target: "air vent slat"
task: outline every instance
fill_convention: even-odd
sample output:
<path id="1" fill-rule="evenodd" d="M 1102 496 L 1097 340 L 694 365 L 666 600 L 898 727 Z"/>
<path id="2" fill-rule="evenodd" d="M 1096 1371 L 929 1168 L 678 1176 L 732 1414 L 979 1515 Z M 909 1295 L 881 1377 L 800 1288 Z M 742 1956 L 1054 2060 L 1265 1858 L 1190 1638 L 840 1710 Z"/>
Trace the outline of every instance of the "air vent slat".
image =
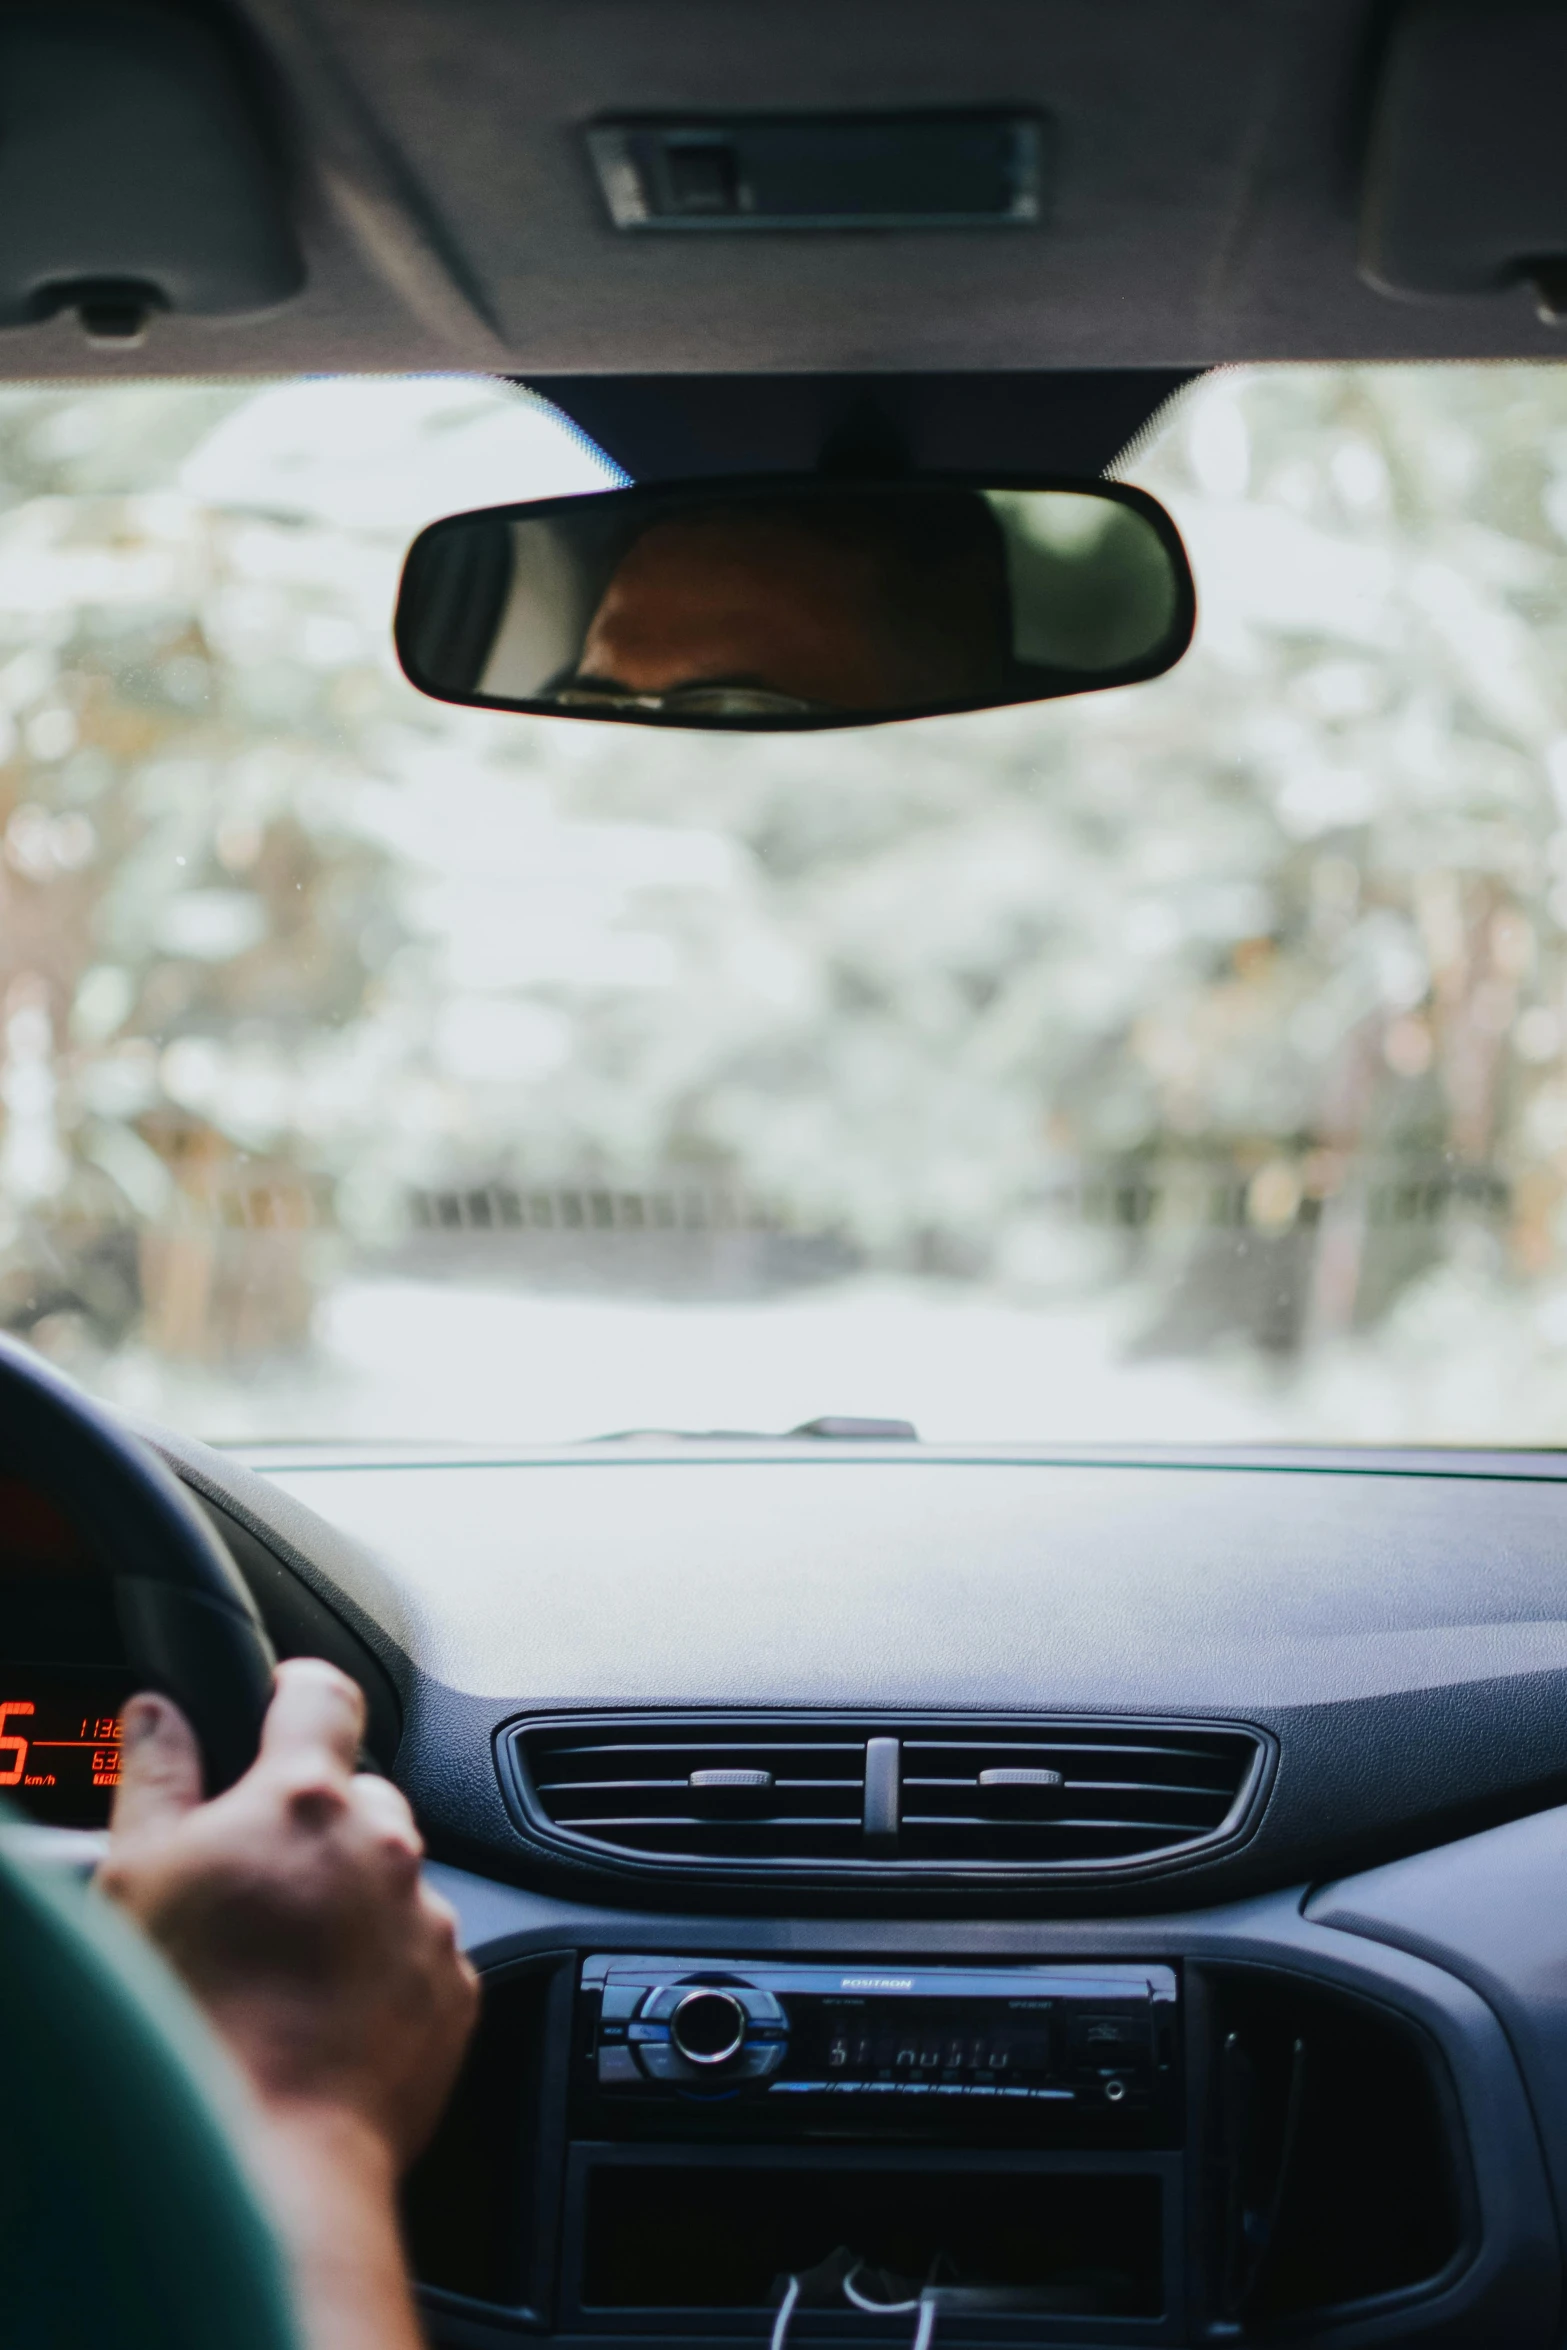
<path id="1" fill-rule="evenodd" d="M 591 1824 L 600 1831 L 677 1829 L 698 1833 L 710 1830 L 720 1834 L 730 1834 L 736 1823 L 728 1819 L 675 1814 L 631 1815 L 595 1815 Z M 816 1828 L 838 1829 L 845 1824 L 842 1820 L 807 1814 L 774 1814 L 762 1823 L 743 1823 L 751 1833 L 756 1825 L 784 1832 Z"/>
<path id="2" fill-rule="evenodd" d="M 757 1740 L 683 1742 L 679 1745 L 649 1744 L 585 1745 L 568 1749 L 574 1762 L 581 1764 L 601 1755 L 618 1759 L 652 1754 L 661 1758 L 684 1751 L 715 1757 L 763 1753 L 799 1755 L 808 1750 L 810 1754 L 852 1756 L 863 1751 L 863 1742 L 834 1744 L 804 1749 L 799 1743 Z"/>
<path id="3" fill-rule="evenodd" d="M 619 1786 L 633 1786 L 642 1794 L 654 1788 L 670 1788 L 671 1795 L 684 1795 L 691 1786 L 691 1771 L 682 1779 L 540 1779 L 537 1786 L 551 1795 L 613 1795 Z M 756 1772 L 756 1776 L 775 1788 L 791 1788 L 795 1786 L 819 1786 L 823 1788 L 842 1788 L 849 1795 L 859 1795 L 859 1779 L 785 1779 L 780 1772 Z M 697 1765 L 706 1771 L 708 1765 Z"/>
<path id="4" fill-rule="evenodd" d="M 512 1730 L 503 1744 L 516 1811 L 534 1834 L 558 1839 L 582 1858 L 618 1859 L 672 1880 L 717 1872 L 769 1875 L 961 1880 L 975 1872 L 1033 1881 L 1169 1863 L 1244 1832 L 1262 1786 L 1265 1743 L 1249 1729 L 1163 1724 L 813 1717 L 689 1717 L 540 1721 Z M 871 1820 L 865 1794 L 866 1749 L 873 1739 L 881 1776 Z M 885 1787 L 889 1753 L 898 1769 Z"/>
<path id="5" fill-rule="evenodd" d="M 1148 1793 L 1214 1798 L 1227 1802 L 1232 1799 L 1234 1789 L 1194 1784 L 1189 1781 L 1107 1780 L 1076 1778 L 1068 1772 L 1059 1775 L 1065 1787 L 1077 1792 L 1107 1791 L 1125 1795 Z M 905 1772 L 901 1781 L 905 1790 L 962 1791 L 971 1793 L 980 1781 L 980 1774 L 963 1778 L 935 1779 L 916 1776 Z"/>
<path id="6" fill-rule="evenodd" d="M 911 1756 L 925 1753 L 946 1755 L 983 1751 L 990 1755 L 1016 1755 L 1042 1751 L 1112 1754 L 1120 1753 L 1140 1757 L 1165 1754 L 1191 1756 L 1208 1755 L 1218 1759 L 1224 1752 L 1218 1745 L 1156 1738 L 1146 1742 L 1087 1737 L 1054 1736 L 1025 1739 L 969 1739 L 925 1740 L 911 1737 L 904 1742 Z"/>
<path id="7" fill-rule="evenodd" d="M 901 1820 L 904 1831 L 927 1828 L 946 1830 L 970 1829 L 990 1833 L 1068 1834 L 1078 1832 L 1096 1835 L 1108 1832 L 1174 1837 L 1204 1833 L 1213 1824 L 1209 1821 L 1160 1821 L 1131 1818 L 1064 1817 L 1035 1818 L 977 1814 L 906 1815 Z"/>

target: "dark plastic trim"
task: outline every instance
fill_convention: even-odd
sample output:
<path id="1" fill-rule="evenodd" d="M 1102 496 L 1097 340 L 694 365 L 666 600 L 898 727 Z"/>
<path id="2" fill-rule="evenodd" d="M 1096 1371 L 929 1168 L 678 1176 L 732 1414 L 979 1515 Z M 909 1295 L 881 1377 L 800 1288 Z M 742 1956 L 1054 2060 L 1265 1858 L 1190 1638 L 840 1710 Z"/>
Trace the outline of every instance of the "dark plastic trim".
<path id="1" fill-rule="evenodd" d="M 1186 2173 L 1181 2154 L 1157 2151 L 1050 2150 L 899 2145 L 889 2140 L 826 2145 L 665 2141 L 576 2142 L 565 2149 L 565 2203 L 559 2306 L 563 2334 L 597 2336 L 610 2329 L 654 2340 L 709 2341 L 741 2330 L 758 2339 L 758 2312 L 722 2306 L 710 2308 L 584 2304 L 572 2287 L 584 2264 L 587 2186 L 595 2169 L 710 2168 L 852 2172 L 863 2167 L 915 2176 L 933 2173 L 969 2178 L 977 2174 L 1155 2178 L 1161 2185 L 1163 2205 L 1161 2268 L 1165 2307 L 1159 2316 L 1082 2318 L 1037 2310 L 1015 2313 L 943 2312 L 936 2327 L 938 2340 L 989 2341 L 1031 2350 L 1033 2345 L 1080 2345 L 1086 2335 L 1096 2342 L 1167 2344 L 1187 2339 L 1187 2279 L 1182 2226 Z M 903 2348 L 911 2321 L 896 2315 L 884 2322 L 803 2310 L 792 2333 L 802 2341 L 848 2336 Z"/>

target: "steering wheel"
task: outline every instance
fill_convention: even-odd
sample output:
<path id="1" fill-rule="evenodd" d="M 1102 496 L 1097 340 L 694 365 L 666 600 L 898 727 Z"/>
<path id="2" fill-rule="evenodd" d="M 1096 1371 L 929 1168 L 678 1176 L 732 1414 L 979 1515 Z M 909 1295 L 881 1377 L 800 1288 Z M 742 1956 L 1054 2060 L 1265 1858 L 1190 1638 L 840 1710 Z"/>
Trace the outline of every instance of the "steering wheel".
<path id="1" fill-rule="evenodd" d="M 0 1336 L 0 1469 L 45 1491 L 109 1572 L 129 1666 L 139 1685 L 172 1698 L 191 1721 L 201 1749 L 208 1795 L 223 1791 L 254 1760 L 276 1659 L 251 1595 L 206 1519 L 162 1461 L 53 1369 L 9 1337 Z"/>

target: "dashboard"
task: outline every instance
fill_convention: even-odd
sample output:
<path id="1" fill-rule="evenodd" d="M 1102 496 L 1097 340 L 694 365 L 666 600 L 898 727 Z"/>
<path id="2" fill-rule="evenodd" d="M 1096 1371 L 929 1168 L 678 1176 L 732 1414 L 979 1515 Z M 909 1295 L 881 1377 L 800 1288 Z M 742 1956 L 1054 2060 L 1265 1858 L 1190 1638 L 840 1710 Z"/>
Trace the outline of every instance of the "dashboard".
<path id="1" fill-rule="evenodd" d="M 156 1438 L 233 1552 L 280 1653 L 327 1653 L 367 1690 L 370 1756 L 409 1792 L 487 1991 L 479 2035 L 446 2119 L 409 2183 L 405 2221 L 434 2341 L 473 2350 L 519 2342 L 1189 2343 L 1194 2341 L 1550 2345 L 1560 2338 L 1567 2189 L 1567 1465 L 1548 1455 L 1046 1452 L 870 1445 L 625 1443 L 524 1456 L 300 1447 L 238 1456 Z M 126 1678 L 105 1573 L 60 1515 L 16 1481 L 0 1490 L 0 1786 L 41 1823 L 88 1826 L 107 1813 Z"/>

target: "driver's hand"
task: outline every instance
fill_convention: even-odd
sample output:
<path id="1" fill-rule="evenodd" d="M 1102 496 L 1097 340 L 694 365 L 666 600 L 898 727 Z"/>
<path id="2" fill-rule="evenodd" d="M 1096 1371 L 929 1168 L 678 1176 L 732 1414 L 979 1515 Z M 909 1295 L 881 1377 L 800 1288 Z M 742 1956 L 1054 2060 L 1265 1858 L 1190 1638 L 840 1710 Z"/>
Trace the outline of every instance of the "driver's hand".
<path id="1" fill-rule="evenodd" d="M 439 2115 L 476 2015 L 477 1978 L 457 1948 L 454 1913 L 420 1879 L 421 1840 L 406 1801 L 388 1781 L 355 1770 L 366 1709 L 357 1685 L 324 1661 L 296 1660 L 281 1665 L 256 1763 L 228 1792 L 203 1803 L 199 1751 L 185 1716 L 165 1698 L 142 1694 L 125 1707 L 122 1772 L 99 1886 L 133 1916 L 183 1977 L 270 2106 L 336 2107 L 371 2126 L 399 2168 L 422 2146 Z"/>

